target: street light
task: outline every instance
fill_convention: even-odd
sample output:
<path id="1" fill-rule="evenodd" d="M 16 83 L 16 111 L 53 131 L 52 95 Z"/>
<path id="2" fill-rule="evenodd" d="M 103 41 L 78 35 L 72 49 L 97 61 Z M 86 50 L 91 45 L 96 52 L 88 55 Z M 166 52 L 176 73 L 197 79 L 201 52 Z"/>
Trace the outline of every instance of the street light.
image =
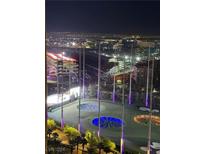
<path id="1" fill-rule="evenodd" d="M 136 57 L 136 60 L 139 61 L 142 59 L 140 57 Z"/>
<path id="2" fill-rule="evenodd" d="M 72 42 L 72 45 L 75 46 L 77 44 L 74 42 Z"/>
<path id="3" fill-rule="evenodd" d="M 98 124 L 98 137 L 100 137 L 100 124 L 101 122 L 100 115 L 101 117 L 100 112 L 100 83 L 101 79 L 100 81 L 101 74 L 100 70 L 101 72 L 101 52 L 100 47 L 101 47 L 99 42 L 98 60 L 98 86 L 97 93 L 98 107 L 98 121 L 99 119 Z"/>

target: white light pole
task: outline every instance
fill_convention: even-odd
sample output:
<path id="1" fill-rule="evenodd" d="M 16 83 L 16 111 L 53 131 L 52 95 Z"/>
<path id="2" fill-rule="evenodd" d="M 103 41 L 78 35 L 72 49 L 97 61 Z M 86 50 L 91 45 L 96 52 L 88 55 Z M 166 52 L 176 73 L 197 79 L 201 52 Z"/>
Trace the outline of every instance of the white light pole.
<path id="1" fill-rule="evenodd" d="M 154 71 L 154 58 L 153 56 L 152 65 L 152 77 L 151 81 L 150 96 L 150 107 L 149 118 L 149 122 L 148 137 L 148 149 L 147 154 L 150 154 L 151 148 L 150 150 L 151 140 L 151 131 L 152 123 L 151 119 L 152 115 L 152 95 L 153 91 L 152 88 L 153 90 L 153 85 Z"/>
<path id="2" fill-rule="evenodd" d="M 101 52 L 100 47 L 100 43 L 99 41 L 99 45 L 98 60 L 98 90 L 97 94 L 98 104 L 98 137 L 100 137 L 100 120 L 101 122 L 100 117 L 100 81 L 101 71 L 100 73 L 101 69 Z"/>
<path id="3" fill-rule="evenodd" d="M 124 122 L 124 109 L 125 95 L 124 97 L 125 92 L 124 94 L 125 88 L 125 57 L 124 55 L 123 66 L 123 72 L 122 87 L 122 118 L 121 133 L 121 138 L 120 143 L 121 141 L 120 145 L 121 143 L 120 152 L 122 154 L 124 154 L 124 124 L 123 126 Z"/>
<path id="4" fill-rule="evenodd" d="M 148 95 L 149 81 L 149 68 L 150 54 L 150 48 L 149 46 L 149 50 L 148 53 L 149 51 L 148 56 L 148 61 L 147 74 L 147 80 L 146 93 L 146 97 L 145 104 L 147 108 L 148 106 Z"/>
<path id="5" fill-rule="evenodd" d="M 68 74 L 69 80 L 69 92 L 71 88 L 71 76 L 72 68 L 69 68 Z"/>
<path id="6" fill-rule="evenodd" d="M 83 100 L 85 97 L 85 49 L 83 45 Z"/>
<path id="7" fill-rule="evenodd" d="M 81 48 L 79 51 L 79 108 L 78 121 L 78 131 L 80 132 L 81 127 L 80 120 L 80 111 L 81 97 Z"/>
<path id="8" fill-rule="evenodd" d="M 59 102 L 60 92 L 59 77 L 59 62 L 58 64 L 59 60 L 57 60 L 57 97 L 58 95 L 57 100 L 58 105 L 60 101 Z M 61 123 L 62 121 L 62 116 L 61 118 Z M 62 113 L 62 110 L 61 111 Z M 61 124 L 61 126 L 62 126 L 62 125 Z"/>
<path id="9" fill-rule="evenodd" d="M 62 52 L 62 54 L 60 55 L 62 55 L 61 59 L 62 63 L 62 68 L 61 66 L 62 70 L 62 74 L 61 75 L 62 79 L 61 88 L 60 87 L 61 91 L 61 98 L 62 96 L 61 101 L 61 128 L 64 128 L 64 119 L 63 106 L 63 81 L 64 83 L 63 76 L 63 69 L 64 71 L 63 58 L 64 52 Z"/>
<path id="10" fill-rule="evenodd" d="M 129 82 L 130 80 L 129 87 L 129 91 L 128 102 L 129 104 L 133 103 L 131 101 L 131 96 L 132 98 L 131 93 L 132 88 L 131 90 L 132 87 L 132 71 L 131 73 L 132 69 L 133 61 L 132 55 L 133 45 L 132 43 L 131 50 L 131 55 L 130 62 L 131 60 L 130 69 L 130 77 Z"/>
<path id="11" fill-rule="evenodd" d="M 114 104 L 115 101 L 115 75 L 114 73 L 113 80 L 113 87 L 112 100 Z"/>

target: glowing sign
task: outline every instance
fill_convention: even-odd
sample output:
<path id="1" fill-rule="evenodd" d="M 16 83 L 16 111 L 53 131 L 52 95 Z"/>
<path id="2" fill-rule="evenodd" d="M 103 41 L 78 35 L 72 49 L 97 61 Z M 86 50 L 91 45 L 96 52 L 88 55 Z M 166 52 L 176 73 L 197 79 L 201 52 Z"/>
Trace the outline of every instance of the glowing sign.
<path id="1" fill-rule="evenodd" d="M 121 84 L 122 82 L 122 80 L 117 80 L 117 84 Z"/>
<path id="2" fill-rule="evenodd" d="M 75 98 L 79 96 L 79 93 L 80 87 L 74 87 L 76 88 L 71 88 L 70 91 L 65 92 L 63 95 L 63 102 L 69 101 L 71 96 L 74 96 Z M 47 96 L 47 104 L 58 104 L 62 102 L 62 95 L 55 94 L 53 95 Z"/>

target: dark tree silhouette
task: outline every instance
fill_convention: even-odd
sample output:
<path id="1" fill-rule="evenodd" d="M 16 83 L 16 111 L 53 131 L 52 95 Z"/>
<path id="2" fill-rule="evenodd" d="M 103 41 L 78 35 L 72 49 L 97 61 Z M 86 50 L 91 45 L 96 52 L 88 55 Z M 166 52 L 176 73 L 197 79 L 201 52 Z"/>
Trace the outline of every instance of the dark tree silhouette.
<path id="1" fill-rule="evenodd" d="M 99 152 L 99 154 L 101 154 L 101 150 L 105 147 L 104 146 L 102 142 L 99 142 L 97 148 L 98 146 Z"/>
<path id="2" fill-rule="evenodd" d="M 70 145 L 69 143 L 70 148 L 71 152 L 70 150 L 71 154 L 72 154 L 74 149 L 75 149 L 76 143 L 74 140 L 70 140 Z"/>
<path id="3" fill-rule="evenodd" d="M 77 136 L 74 140 L 74 141 L 77 146 L 77 154 L 78 152 L 78 147 L 81 142 L 81 136 Z"/>
<path id="4" fill-rule="evenodd" d="M 47 133 L 50 140 L 50 137 L 52 133 L 52 129 L 49 128 L 47 131 Z"/>
<path id="5" fill-rule="evenodd" d="M 109 147 L 108 147 L 104 147 L 103 149 L 106 154 L 112 151 L 111 150 Z"/>
<path id="6" fill-rule="evenodd" d="M 81 139 L 83 149 L 84 151 L 84 147 L 88 142 L 85 137 L 85 134 L 80 135 L 83 137 L 81 137 L 82 141 Z"/>

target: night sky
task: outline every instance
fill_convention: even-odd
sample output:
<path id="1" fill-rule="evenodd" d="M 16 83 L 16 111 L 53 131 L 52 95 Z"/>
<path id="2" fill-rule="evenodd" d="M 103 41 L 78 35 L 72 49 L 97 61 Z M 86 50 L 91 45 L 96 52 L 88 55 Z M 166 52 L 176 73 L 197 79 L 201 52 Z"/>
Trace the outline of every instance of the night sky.
<path id="1" fill-rule="evenodd" d="M 46 32 L 79 32 L 102 33 L 106 33 L 129 34 L 135 34 L 135 33 L 143 35 L 160 35 L 160 1 L 98 1 L 56 1 L 48 0 L 46 3 Z"/>

